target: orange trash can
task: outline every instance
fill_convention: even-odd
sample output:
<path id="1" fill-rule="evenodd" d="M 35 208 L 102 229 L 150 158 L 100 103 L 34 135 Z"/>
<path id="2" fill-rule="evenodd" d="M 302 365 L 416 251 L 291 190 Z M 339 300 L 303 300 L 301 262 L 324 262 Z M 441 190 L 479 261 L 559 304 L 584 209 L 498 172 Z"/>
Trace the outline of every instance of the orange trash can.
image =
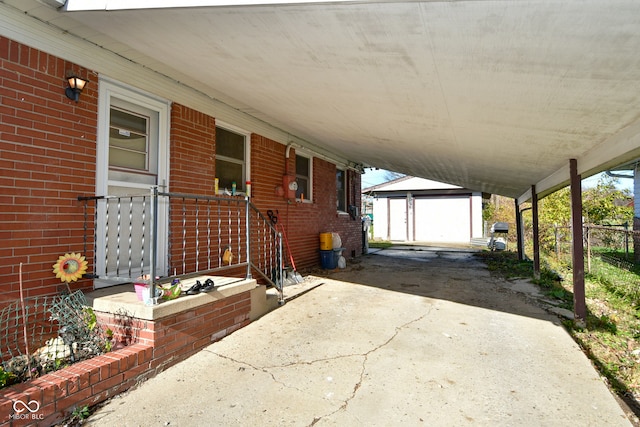
<path id="1" fill-rule="evenodd" d="M 320 250 L 324 250 L 322 251 L 329 250 L 333 250 L 333 248 L 332 233 L 320 233 Z"/>

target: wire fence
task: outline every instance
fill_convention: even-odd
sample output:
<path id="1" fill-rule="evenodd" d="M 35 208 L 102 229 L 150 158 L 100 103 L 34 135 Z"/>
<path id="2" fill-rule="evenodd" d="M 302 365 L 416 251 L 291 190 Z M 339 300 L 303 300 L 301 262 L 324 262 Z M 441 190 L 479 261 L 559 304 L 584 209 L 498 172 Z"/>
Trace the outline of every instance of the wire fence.
<path id="1" fill-rule="evenodd" d="M 585 273 L 606 286 L 612 291 L 628 299 L 634 303 L 640 304 L 640 264 L 635 261 L 634 240 L 640 240 L 640 232 L 631 230 L 629 224 L 610 225 L 606 226 L 586 224 L 583 227 L 584 243 Z M 570 227 L 555 226 L 541 231 L 542 249 L 550 256 L 555 257 L 557 261 L 568 266 L 572 266 L 572 235 Z"/>
<path id="2" fill-rule="evenodd" d="M 101 328 L 92 309 L 88 306 L 84 295 L 80 290 L 70 294 L 34 297 L 15 301 L 0 311 L 0 386 L 6 386 L 15 383 L 22 382 L 65 367 L 73 363 L 91 358 L 109 351 L 111 346 L 110 333 Z"/>

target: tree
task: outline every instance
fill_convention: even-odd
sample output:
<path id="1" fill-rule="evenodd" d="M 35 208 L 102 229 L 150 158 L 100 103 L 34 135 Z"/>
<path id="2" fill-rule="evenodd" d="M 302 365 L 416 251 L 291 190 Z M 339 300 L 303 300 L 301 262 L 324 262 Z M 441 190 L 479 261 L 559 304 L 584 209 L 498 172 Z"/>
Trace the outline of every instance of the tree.
<path id="1" fill-rule="evenodd" d="M 595 187 L 583 190 L 583 214 L 585 223 L 604 225 L 622 224 L 626 222 L 631 224 L 633 220 L 633 210 L 628 203 L 631 196 L 628 191 L 619 190 L 616 186 L 617 179 L 603 175 Z M 559 230 L 561 234 L 568 235 L 568 230 L 571 225 L 571 212 L 570 187 L 565 187 L 545 197 L 539 201 L 539 214 L 538 218 L 540 241 L 541 247 L 547 250 L 555 250 L 556 234 Z M 515 225 L 515 213 L 512 199 L 493 195 L 488 203 L 484 205 L 483 218 L 490 224 L 500 221 Z M 531 220 L 530 215 L 524 215 L 525 227 L 531 230 Z M 522 206 L 524 212 L 530 212 Z"/>
<path id="2" fill-rule="evenodd" d="M 550 251 L 555 249 L 558 230 L 566 230 L 560 234 L 565 234 L 571 225 L 571 212 L 570 191 L 570 187 L 565 187 L 547 196 L 539 201 L 539 215 L 538 219 L 540 240 L 540 246 Z"/>
<path id="3" fill-rule="evenodd" d="M 626 203 L 630 197 L 629 193 L 616 188 L 617 180 L 603 175 L 595 187 L 584 190 L 582 195 L 583 205 L 583 215 L 585 223 L 599 225 L 618 225 L 626 222 L 631 223 L 633 216 L 632 210 Z M 569 229 L 571 222 L 571 211 L 570 188 L 566 187 L 549 195 L 540 201 L 539 217 L 540 239 L 541 246 L 551 250 L 555 244 L 556 227 Z"/>
<path id="4" fill-rule="evenodd" d="M 631 207 L 625 202 L 629 200 L 631 196 L 627 191 L 623 191 L 616 188 L 617 179 L 603 174 L 595 187 L 588 189 L 583 192 L 583 210 L 585 218 L 585 222 L 602 225 L 618 224 L 627 223 L 631 224 L 633 220 L 633 212 Z"/>

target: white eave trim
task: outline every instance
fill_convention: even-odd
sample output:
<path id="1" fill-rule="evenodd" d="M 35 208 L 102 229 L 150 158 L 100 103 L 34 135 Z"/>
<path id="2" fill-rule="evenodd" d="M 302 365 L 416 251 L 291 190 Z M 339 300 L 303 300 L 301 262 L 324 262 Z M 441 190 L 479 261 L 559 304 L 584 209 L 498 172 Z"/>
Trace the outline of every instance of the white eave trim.
<path id="1" fill-rule="evenodd" d="M 89 11 L 106 10 L 110 11 L 119 10 L 144 9 L 173 8 L 200 7 L 248 6 L 277 5 L 293 5 L 298 4 L 345 3 L 354 2 L 354 0 L 291 0 L 287 1 L 279 0 L 157 0 L 153 1 L 145 0 L 67 0 L 64 10 L 71 12 L 74 11 Z"/>
<path id="2" fill-rule="evenodd" d="M 637 122 L 608 139 L 604 141 L 592 150 L 577 158 L 577 163 L 578 173 L 584 179 L 603 171 L 608 170 L 625 163 L 640 157 L 640 122 Z M 569 159 L 566 159 L 565 165 L 555 172 L 535 184 L 538 197 L 541 198 L 551 193 L 568 185 L 570 180 L 569 165 Z M 517 200 L 519 204 L 529 201 L 531 198 L 531 190 L 529 189 L 520 196 Z M 602 163 L 602 159 L 612 159 L 604 163 Z"/>

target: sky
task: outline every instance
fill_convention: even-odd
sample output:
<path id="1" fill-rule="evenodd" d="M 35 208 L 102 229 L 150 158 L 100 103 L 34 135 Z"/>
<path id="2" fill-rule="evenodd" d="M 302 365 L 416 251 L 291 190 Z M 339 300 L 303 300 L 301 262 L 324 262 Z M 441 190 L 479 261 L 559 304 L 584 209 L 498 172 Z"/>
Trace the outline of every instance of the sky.
<path id="1" fill-rule="evenodd" d="M 367 168 L 365 170 L 365 174 L 361 176 L 362 184 L 362 189 L 369 187 L 380 184 L 387 181 L 386 175 L 391 172 L 387 170 L 380 169 L 376 170 Z"/>
<path id="2" fill-rule="evenodd" d="M 633 194 L 633 186 L 634 180 L 630 178 L 624 178 L 626 179 L 619 178 L 616 187 L 621 190 L 625 190 L 626 189 Z M 600 173 L 587 178 L 582 181 L 582 188 L 591 188 L 596 186 L 599 180 L 605 173 Z"/>

